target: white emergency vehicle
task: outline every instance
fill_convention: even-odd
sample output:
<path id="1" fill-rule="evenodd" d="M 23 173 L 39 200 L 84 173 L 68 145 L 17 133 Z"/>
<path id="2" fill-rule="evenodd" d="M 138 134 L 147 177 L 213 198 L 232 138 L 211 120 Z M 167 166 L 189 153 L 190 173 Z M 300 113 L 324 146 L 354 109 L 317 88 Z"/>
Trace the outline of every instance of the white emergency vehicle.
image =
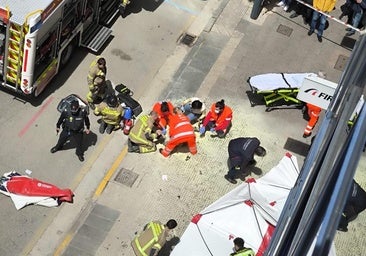
<path id="1" fill-rule="evenodd" d="M 79 46 L 87 47 L 94 52 L 98 52 L 108 39 L 113 31 L 109 28 L 119 13 L 120 0 L 0 0 L 0 86 L 24 95 L 28 95 L 36 97 L 42 92 L 52 79 L 71 58 L 73 50 Z"/>

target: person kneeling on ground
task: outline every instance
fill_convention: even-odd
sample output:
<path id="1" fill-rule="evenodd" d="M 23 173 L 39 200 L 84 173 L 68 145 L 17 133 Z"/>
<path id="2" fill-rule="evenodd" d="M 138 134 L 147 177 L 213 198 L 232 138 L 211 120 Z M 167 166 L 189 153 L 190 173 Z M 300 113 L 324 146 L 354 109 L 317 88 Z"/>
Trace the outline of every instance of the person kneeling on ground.
<path id="1" fill-rule="evenodd" d="M 168 157 L 174 149 L 176 147 L 187 142 L 190 153 L 194 156 L 197 152 L 196 141 L 194 130 L 192 126 L 188 117 L 184 115 L 180 108 L 174 108 L 174 114 L 170 117 L 168 125 L 169 125 L 169 136 L 170 138 L 166 145 L 164 149 L 160 149 L 159 151 L 164 157 Z"/>
<path id="2" fill-rule="evenodd" d="M 119 103 L 117 97 L 114 95 L 109 95 L 106 99 L 107 103 L 103 102 L 97 105 L 95 109 L 94 110 L 94 114 L 98 116 L 100 115 L 101 116 L 99 132 L 103 134 L 106 130 L 107 134 L 111 134 L 112 131 L 120 128 L 120 124 L 124 112 L 122 107 Z"/>
<path id="3" fill-rule="evenodd" d="M 185 116 L 186 115 L 188 117 L 192 124 L 193 124 L 202 120 L 205 116 L 205 114 L 206 110 L 205 105 L 200 99 L 196 97 L 192 97 L 184 101 L 182 106 L 182 110 Z"/>
<path id="4" fill-rule="evenodd" d="M 157 113 L 155 111 L 151 111 L 149 115 L 143 115 L 139 116 L 139 117 L 129 133 L 128 146 L 128 152 L 143 153 L 156 152 L 156 144 L 160 138 L 163 138 L 161 130 L 156 128 L 155 123 L 158 117 Z"/>
<path id="5" fill-rule="evenodd" d="M 244 170 L 249 166 L 252 166 L 256 164 L 256 161 L 254 159 L 254 154 L 262 157 L 266 155 L 266 150 L 260 146 L 260 142 L 258 138 L 252 137 L 254 138 L 240 137 L 235 139 L 230 140 L 228 147 L 229 161 L 229 172 L 223 177 L 227 180 L 232 184 L 236 184 L 237 182 L 236 180 L 238 172 L 242 172 L 246 176 L 250 174 L 249 171 Z"/>
<path id="6" fill-rule="evenodd" d="M 232 109 L 226 105 L 225 104 L 223 98 L 222 100 L 217 102 L 213 104 L 212 105 L 210 110 L 204 119 L 199 131 L 200 132 L 200 136 L 203 137 L 204 136 L 206 131 L 210 131 L 217 134 L 211 136 L 214 137 L 218 136 L 220 138 L 224 138 L 229 131 L 231 127 L 232 123 Z"/>

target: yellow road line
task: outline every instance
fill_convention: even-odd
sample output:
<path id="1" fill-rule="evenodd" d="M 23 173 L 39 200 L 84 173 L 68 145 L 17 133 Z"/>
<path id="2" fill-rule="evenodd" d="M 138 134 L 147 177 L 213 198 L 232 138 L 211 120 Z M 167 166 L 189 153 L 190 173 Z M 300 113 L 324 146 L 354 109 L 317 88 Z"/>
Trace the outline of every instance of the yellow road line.
<path id="1" fill-rule="evenodd" d="M 56 256 L 62 255 L 61 254 L 71 241 L 74 235 L 73 233 L 68 233 L 70 234 L 67 234 L 65 238 L 58 247 L 53 255 Z"/>
<path id="2" fill-rule="evenodd" d="M 101 194 L 105 188 L 111 178 L 119 166 L 121 162 L 122 162 L 128 151 L 128 147 L 124 147 L 120 154 L 119 154 L 117 158 L 113 163 L 110 169 L 109 169 L 104 177 L 98 186 L 93 196 L 92 200 L 95 201 Z M 54 256 L 59 256 L 64 251 L 71 241 L 75 234 L 75 232 L 71 231 L 66 235 L 64 239 L 60 244 L 55 251 Z"/>
<path id="3" fill-rule="evenodd" d="M 94 194 L 93 198 L 94 200 L 98 198 L 101 194 L 105 188 L 107 184 L 113 175 L 124 158 L 126 156 L 128 148 L 126 147 L 124 147 L 124 148 L 119 155 L 112 165 L 97 188 Z"/>

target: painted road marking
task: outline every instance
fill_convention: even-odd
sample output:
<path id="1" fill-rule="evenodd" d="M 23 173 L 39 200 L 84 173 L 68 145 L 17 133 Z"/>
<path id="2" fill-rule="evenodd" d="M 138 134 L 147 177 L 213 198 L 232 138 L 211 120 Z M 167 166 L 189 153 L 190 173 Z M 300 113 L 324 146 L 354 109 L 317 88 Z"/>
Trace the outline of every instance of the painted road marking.
<path id="1" fill-rule="evenodd" d="M 18 134 L 18 137 L 22 137 L 29 129 L 31 126 L 38 118 L 46 108 L 47 108 L 54 98 L 51 96 L 46 102 L 45 104 L 41 106 L 41 107 L 38 111 L 28 122 Z"/>

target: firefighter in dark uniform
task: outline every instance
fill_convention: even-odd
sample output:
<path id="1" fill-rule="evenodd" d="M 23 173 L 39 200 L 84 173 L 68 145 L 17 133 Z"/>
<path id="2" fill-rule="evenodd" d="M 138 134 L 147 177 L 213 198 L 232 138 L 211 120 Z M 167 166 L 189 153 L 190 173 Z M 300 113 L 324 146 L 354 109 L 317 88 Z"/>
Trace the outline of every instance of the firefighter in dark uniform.
<path id="1" fill-rule="evenodd" d="M 66 142 L 70 137 L 74 137 L 76 144 L 76 154 L 80 161 L 84 161 L 82 146 L 83 135 L 84 131 L 84 123 L 86 127 L 85 133 L 89 135 L 90 129 L 90 122 L 87 111 L 79 106 L 79 101 L 75 100 L 70 103 L 70 108 L 66 108 L 61 114 L 56 125 L 56 132 L 59 133 L 61 125 L 63 129 L 59 137 L 57 144 L 51 149 L 51 153 L 54 153 L 61 149 Z"/>
<path id="2" fill-rule="evenodd" d="M 226 180 L 234 184 L 238 183 L 235 179 L 237 176 L 238 172 L 245 172 L 245 168 L 250 165 L 254 165 L 257 163 L 254 159 L 254 154 L 261 156 L 265 156 L 266 152 L 264 148 L 260 146 L 260 141 L 256 138 L 241 137 L 234 139 L 230 140 L 228 147 L 229 161 L 229 169 L 228 173 L 224 176 Z M 243 174 L 248 175 L 248 172 Z"/>
<path id="3" fill-rule="evenodd" d="M 164 225 L 158 221 L 152 221 L 145 225 L 144 230 L 139 234 L 135 237 L 131 244 L 134 251 L 135 255 L 140 256 L 156 256 L 161 249 L 164 245 L 169 237 L 172 236 L 172 230 L 177 226 L 177 222 L 173 219 L 171 219 Z"/>
<path id="4" fill-rule="evenodd" d="M 232 256 L 255 256 L 255 252 L 250 248 L 248 248 L 244 247 L 244 241 L 242 238 L 238 237 L 236 238 L 235 238 L 233 242 L 234 242 L 234 253 L 229 254 Z"/>

